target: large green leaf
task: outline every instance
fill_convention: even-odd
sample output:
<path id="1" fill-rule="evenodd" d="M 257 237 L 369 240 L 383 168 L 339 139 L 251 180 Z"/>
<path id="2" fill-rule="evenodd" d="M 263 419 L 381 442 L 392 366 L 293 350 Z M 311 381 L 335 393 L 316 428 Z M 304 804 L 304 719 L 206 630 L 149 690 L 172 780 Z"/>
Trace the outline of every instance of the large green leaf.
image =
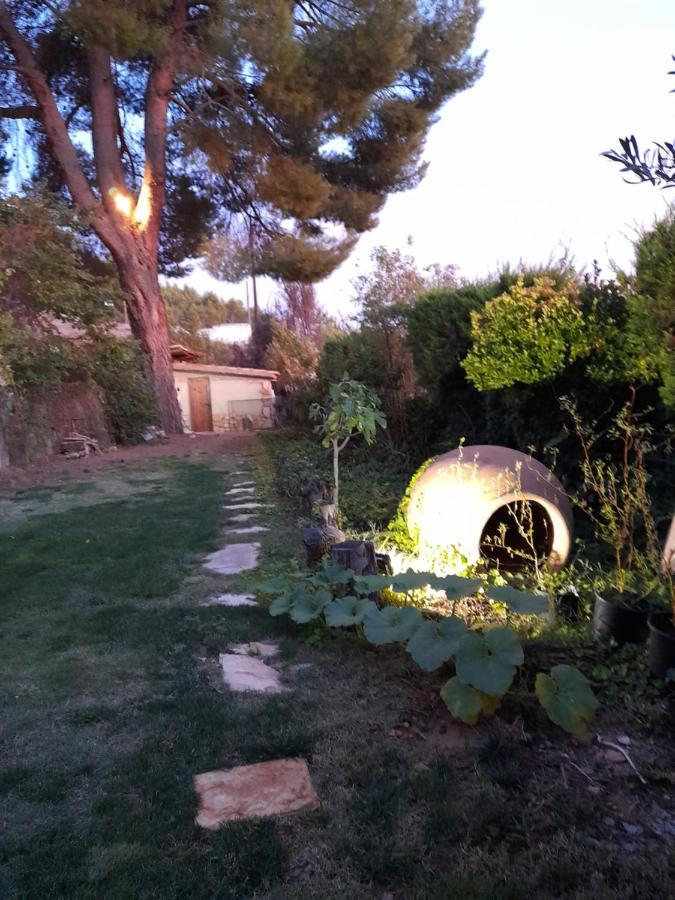
<path id="1" fill-rule="evenodd" d="M 521 665 L 524 660 L 524 654 L 516 632 L 510 628 L 500 627 L 487 631 L 484 636 L 485 643 L 489 651 L 497 657 L 504 661 L 516 666 Z"/>
<path id="2" fill-rule="evenodd" d="M 471 579 L 449 574 L 448 576 L 434 577 L 431 583 L 434 589 L 444 591 L 448 600 L 454 600 L 459 599 L 473 595 L 484 582 L 479 578 Z"/>
<path id="3" fill-rule="evenodd" d="M 330 565 L 317 572 L 306 580 L 310 583 L 320 586 L 343 585 L 349 583 L 354 577 L 354 572 L 350 569 L 335 565 Z"/>
<path id="4" fill-rule="evenodd" d="M 463 684 L 455 675 L 441 689 L 441 696 L 452 715 L 471 725 L 476 724 L 480 715 L 488 717 L 494 715 L 501 702 L 501 697 L 487 694 L 469 685 Z"/>
<path id="5" fill-rule="evenodd" d="M 377 608 L 372 601 L 354 596 L 347 596 L 334 600 L 325 607 L 325 615 L 326 623 L 332 627 L 346 627 L 361 624 L 368 613 L 372 610 Z"/>
<path id="6" fill-rule="evenodd" d="M 406 572 L 395 575 L 392 580 L 392 589 L 398 593 L 407 593 L 412 590 L 421 589 L 428 586 L 434 578 L 433 573 L 427 572 L 416 572 L 412 570 L 407 570 Z"/>
<path id="7" fill-rule="evenodd" d="M 476 725 L 481 711 L 481 696 L 479 691 L 472 687 L 461 682 L 455 675 L 441 689 L 441 697 L 452 715 L 470 725 Z"/>
<path id="8" fill-rule="evenodd" d="M 354 587 L 357 592 L 363 594 L 367 594 L 384 589 L 391 586 L 393 580 L 392 576 L 380 575 L 363 575 L 355 577 L 354 582 Z"/>
<path id="9" fill-rule="evenodd" d="M 272 602 L 269 608 L 270 615 L 275 616 L 286 614 L 290 612 L 293 597 L 292 592 L 289 590 L 284 593 L 276 597 Z"/>
<path id="10" fill-rule="evenodd" d="M 255 583 L 252 588 L 256 594 L 261 594 L 267 596 L 271 596 L 282 593 L 287 590 L 289 586 L 289 578 L 278 577 L 264 581 Z"/>
<path id="11" fill-rule="evenodd" d="M 437 622 L 433 621 L 424 622 L 413 634 L 407 645 L 407 650 L 418 665 L 426 671 L 433 671 L 457 652 L 463 641 L 468 635 L 467 625 L 460 618 L 449 616 Z"/>
<path id="12" fill-rule="evenodd" d="M 293 601 L 290 612 L 291 619 L 298 624 L 303 624 L 317 618 L 322 612 L 325 607 L 332 599 L 332 595 L 327 591 L 318 591 L 315 593 L 310 593 L 306 592 Z"/>
<path id="13" fill-rule="evenodd" d="M 510 628 L 495 628 L 483 636 L 475 632 L 470 633 L 461 644 L 455 660 L 457 676 L 462 683 L 470 685 L 483 692 L 495 696 L 501 696 L 510 688 L 515 672 L 515 666 L 523 662 L 523 654 L 517 636 Z"/>
<path id="14" fill-rule="evenodd" d="M 552 667 L 550 675 L 543 673 L 537 674 L 535 684 L 536 695 L 552 721 L 569 733 L 576 734 L 583 732 L 586 726 L 592 719 L 598 705 L 598 701 L 584 675 L 575 667 L 563 664 Z"/>
<path id="15" fill-rule="evenodd" d="M 523 615 L 541 615 L 549 612 L 549 604 L 547 596 L 543 594 L 523 591 L 517 589 L 511 586 L 489 586 L 484 589 L 491 600 L 506 604 L 513 612 Z"/>
<path id="16" fill-rule="evenodd" d="M 363 623 L 366 638 L 373 644 L 380 645 L 396 642 L 401 642 L 409 640 L 422 622 L 421 612 L 416 608 L 411 606 L 388 606 L 381 609 L 374 607 L 366 616 Z"/>

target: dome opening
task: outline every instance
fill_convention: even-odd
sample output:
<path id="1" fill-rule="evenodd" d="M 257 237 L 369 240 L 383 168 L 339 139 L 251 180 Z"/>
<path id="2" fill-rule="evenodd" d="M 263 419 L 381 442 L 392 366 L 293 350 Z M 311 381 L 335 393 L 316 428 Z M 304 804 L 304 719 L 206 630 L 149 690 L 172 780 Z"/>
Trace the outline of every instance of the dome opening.
<path id="1" fill-rule="evenodd" d="M 497 566 L 500 571 L 515 572 L 532 568 L 534 551 L 538 560 L 549 558 L 553 548 L 554 534 L 553 524 L 547 511 L 542 504 L 532 501 L 516 501 L 499 507 L 490 517 L 482 530 L 480 542 L 480 551 L 482 556 Z"/>

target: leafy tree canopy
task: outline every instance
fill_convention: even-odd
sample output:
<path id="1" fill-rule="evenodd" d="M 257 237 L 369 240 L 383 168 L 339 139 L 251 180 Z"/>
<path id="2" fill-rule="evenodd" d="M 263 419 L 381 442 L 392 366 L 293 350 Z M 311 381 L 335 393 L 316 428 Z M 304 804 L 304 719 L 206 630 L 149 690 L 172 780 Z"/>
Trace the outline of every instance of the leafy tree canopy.
<path id="1" fill-rule="evenodd" d="M 295 389 L 314 376 L 319 353 L 313 340 L 298 333 L 288 326 L 275 321 L 271 327 L 271 340 L 266 349 L 264 360 L 266 368 L 279 371 L 281 384 L 285 387 Z"/>
<path id="2" fill-rule="evenodd" d="M 371 252 L 371 270 L 358 276 L 353 282 L 354 300 L 361 308 L 358 318 L 363 326 L 377 329 L 398 327 L 404 324 L 404 311 L 412 305 L 421 293 L 429 290 L 454 287 L 456 283 L 456 269 L 453 265 L 442 266 L 437 263 L 420 270 L 413 256 L 397 250 L 392 251 L 383 246 L 378 246 Z"/>
<path id="3" fill-rule="evenodd" d="M 121 297 L 114 279 L 91 262 L 84 239 L 84 226 L 71 211 L 57 198 L 36 190 L 25 196 L 0 197 L 0 354 L 3 380 L 22 386 L 53 384 L 73 362 L 73 342 L 64 339 L 57 328 L 59 323 L 69 324 L 93 336 L 109 327 L 119 315 Z"/>
<path id="4" fill-rule="evenodd" d="M 247 228 L 228 232 L 230 243 L 248 253 L 248 226 L 255 228 L 255 271 L 281 277 L 316 279 L 344 260 L 357 234 L 370 228 L 388 193 L 414 187 L 424 171 L 420 158 L 425 134 L 441 103 L 479 78 L 483 60 L 468 53 L 480 12 L 477 0 L 385 0 L 209 0 L 198 2 L 167 0 L 60 0 L 47 4 L 33 0 L 18 0 L 4 5 L 19 29 L 26 33 L 58 106 L 74 135 L 93 133 L 91 93 L 97 76 L 93 55 L 100 52 L 109 58 L 119 112 L 117 126 L 124 180 L 129 189 L 140 190 L 143 173 L 143 140 L 138 120 L 147 105 L 146 81 L 169 39 L 176 6 L 186 7 L 187 25 L 171 89 L 168 135 L 166 211 L 160 240 L 164 272 L 176 272 L 184 259 L 197 253 L 204 234 L 245 217 Z M 35 102 L 2 44 L 4 114 L 11 118 L 28 115 L 28 132 L 42 174 L 60 184 L 38 117 L 33 119 Z M 94 163 L 87 140 L 80 139 L 77 150 L 87 172 Z M 335 238 L 335 225 L 344 230 Z"/>
<path id="5" fill-rule="evenodd" d="M 168 321 L 171 329 L 177 334 L 195 335 L 201 330 L 222 324 L 235 323 L 244 323 L 248 321 L 248 314 L 244 305 L 240 300 L 233 298 L 225 301 L 212 292 L 201 293 L 188 286 L 164 285 L 162 289 L 162 295 L 166 304 Z"/>

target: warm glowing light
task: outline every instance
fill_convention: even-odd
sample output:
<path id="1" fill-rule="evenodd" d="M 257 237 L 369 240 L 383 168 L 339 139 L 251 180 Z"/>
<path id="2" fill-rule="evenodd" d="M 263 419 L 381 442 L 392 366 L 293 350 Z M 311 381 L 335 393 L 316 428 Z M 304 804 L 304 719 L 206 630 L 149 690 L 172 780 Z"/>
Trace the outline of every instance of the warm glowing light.
<path id="1" fill-rule="evenodd" d="M 518 503 L 527 502 L 532 510 L 532 527 L 537 549 L 556 569 L 564 564 L 570 552 L 572 540 L 572 513 L 565 491 L 549 470 L 530 456 L 508 448 L 482 445 L 462 448 L 439 456 L 423 473 L 412 487 L 407 517 L 410 533 L 418 536 L 420 549 L 457 556 L 457 572 L 468 563 L 477 563 L 482 554 L 492 559 L 500 554 L 486 552 L 486 545 L 500 523 L 505 526 L 503 542 L 517 553 L 520 549 L 520 528 L 517 523 Z"/>
<path id="2" fill-rule="evenodd" d="M 115 188 L 111 188 L 109 193 L 114 203 L 116 208 L 124 217 L 131 217 L 134 207 L 134 203 L 133 199 L 130 195 Z"/>
<path id="3" fill-rule="evenodd" d="M 151 198 L 151 188 L 149 179 L 145 178 L 142 186 L 134 212 L 134 221 L 136 225 L 140 230 L 144 230 L 147 226 L 150 218 L 152 209 Z"/>

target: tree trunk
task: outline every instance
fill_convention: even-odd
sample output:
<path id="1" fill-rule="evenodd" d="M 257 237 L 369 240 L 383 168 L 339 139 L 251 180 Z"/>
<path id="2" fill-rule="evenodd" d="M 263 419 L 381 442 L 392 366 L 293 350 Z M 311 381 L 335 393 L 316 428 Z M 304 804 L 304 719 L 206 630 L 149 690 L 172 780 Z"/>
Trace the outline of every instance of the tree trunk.
<path id="1" fill-rule="evenodd" d="M 156 265 L 154 261 L 156 254 L 146 241 L 130 242 L 122 255 L 114 253 L 121 285 L 126 295 L 127 309 L 133 334 L 139 341 L 144 358 L 146 373 L 152 380 L 158 407 L 160 425 L 169 434 L 178 434 L 183 432 L 182 420 L 174 378 L 164 299 L 161 295 Z"/>

